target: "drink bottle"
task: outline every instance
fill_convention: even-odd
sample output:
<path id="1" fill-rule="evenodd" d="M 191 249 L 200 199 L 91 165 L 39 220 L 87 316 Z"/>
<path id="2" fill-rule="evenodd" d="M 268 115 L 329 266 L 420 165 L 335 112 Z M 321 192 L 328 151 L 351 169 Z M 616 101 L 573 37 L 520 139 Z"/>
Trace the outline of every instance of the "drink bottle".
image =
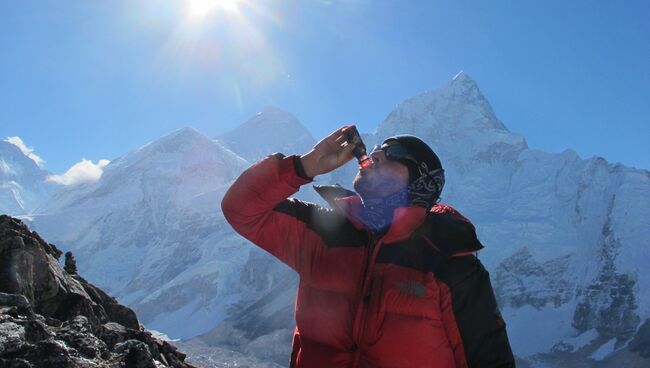
<path id="1" fill-rule="evenodd" d="M 366 147 L 360 136 L 360 135 L 355 125 L 350 125 L 343 128 L 343 133 L 345 134 L 345 138 L 348 144 L 353 144 L 354 146 L 353 154 L 357 159 L 359 163 L 360 169 L 368 168 L 372 165 L 372 161 L 368 155 Z"/>

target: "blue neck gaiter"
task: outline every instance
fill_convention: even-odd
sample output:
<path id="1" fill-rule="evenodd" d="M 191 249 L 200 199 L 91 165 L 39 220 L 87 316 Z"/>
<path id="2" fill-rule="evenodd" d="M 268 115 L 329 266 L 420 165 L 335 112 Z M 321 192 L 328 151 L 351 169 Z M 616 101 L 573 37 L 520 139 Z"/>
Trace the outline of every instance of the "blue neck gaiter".
<path id="1" fill-rule="evenodd" d="M 375 235 L 383 233 L 387 231 L 393 219 L 393 213 L 396 208 L 407 206 L 409 203 L 409 192 L 408 188 L 405 188 L 386 197 L 365 199 L 361 198 L 362 202 L 361 219 L 368 229 Z"/>

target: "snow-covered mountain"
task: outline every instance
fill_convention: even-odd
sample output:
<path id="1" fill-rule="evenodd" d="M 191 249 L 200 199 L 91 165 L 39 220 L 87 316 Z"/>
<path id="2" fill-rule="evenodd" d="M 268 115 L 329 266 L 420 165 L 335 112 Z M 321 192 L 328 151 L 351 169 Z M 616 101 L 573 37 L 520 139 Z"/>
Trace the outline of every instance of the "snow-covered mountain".
<path id="1" fill-rule="evenodd" d="M 12 215 L 24 215 L 28 214 L 51 196 L 58 186 L 45 180 L 50 173 L 42 168 L 31 158 L 16 145 L 4 140 L 0 142 L 0 213 Z"/>
<path id="2" fill-rule="evenodd" d="M 251 162 L 256 162 L 270 153 L 277 152 L 300 154 L 305 153 L 311 149 L 316 142 L 307 129 L 291 114 L 274 107 L 267 107 L 244 123 L 231 131 L 219 136 L 218 141 L 227 148 L 232 150 L 242 157 Z"/>
<path id="3" fill-rule="evenodd" d="M 548 153 L 528 148 L 524 138 L 510 131 L 498 119 L 474 81 L 463 72 L 440 88 L 403 101 L 372 133 L 363 135 L 368 147 L 393 134 L 411 133 L 420 136 L 438 152 L 448 177 L 442 200 L 471 218 L 486 249 L 479 255 L 491 273 L 514 350 L 524 366 L 603 366 L 641 358 L 630 351 L 650 344 L 650 252 L 646 244 L 650 238 L 650 172 L 607 163 L 603 158 L 582 159 L 574 152 Z M 294 273 L 234 233 L 221 216 L 219 205 L 222 195 L 234 178 L 254 161 L 277 150 L 286 154 L 306 152 L 315 141 L 294 118 L 276 109 L 267 109 L 216 142 L 191 129 L 183 129 L 111 162 L 98 182 L 64 189 L 34 217 L 35 229 L 64 249 L 75 252 L 81 273 L 135 309 L 146 325 L 174 337 L 202 336 L 194 341 L 202 348 L 212 345 L 282 364 L 288 359 L 296 278 Z M 319 180 L 348 186 L 357 167 L 353 162 Z M 307 185 L 300 194 L 313 199 L 313 192 Z"/>
<path id="4" fill-rule="evenodd" d="M 225 221 L 220 211 L 221 198 L 232 182 L 250 163 L 192 128 L 184 128 L 112 161 L 105 167 L 100 181 L 63 188 L 31 218 L 32 225 L 63 249 L 74 251 L 80 271 L 112 295 L 136 310 L 143 323 L 149 328 L 166 333 L 174 338 L 189 338 L 209 331 L 230 315 L 258 301 L 261 295 L 295 280 L 295 275 L 267 254 L 237 235 Z M 285 295 L 291 295 L 293 288 L 287 288 Z M 287 344 L 278 344 L 278 350 Z"/>
<path id="5" fill-rule="evenodd" d="M 239 276 L 253 248 L 232 232 L 220 213 L 220 200 L 231 182 L 249 163 L 195 130 L 187 127 L 111 162 L 105 169 L 100 181 L 63 189 L 46 205 L 40 208 L 33 220 L 34 226 L 63 248 L 74 252 L 81 272 L 124 302 L 135 308 L 148 327 L 166 332 L 175 337 L 193 336 L 216 324 L 228 305 L 238 300 Z"/>
<path id="6" fill-rule="evenodd" d="M 552 357 L 547 352 L 575 353 L 599 359 L 630 342 L 642 322 L 650 317 L 650 281 L 648 240 L 650 236 L 650 172 L 612 164 L 599 157 L 584 160 L 571 150 L 555 154 L 529 149 L 522 137 L 512 133 L 499 121 L 474 81 L 463 72 L 442 88 L 407 100 L 398 106 L 378 127 L 376 135 L 381 138 L 399 133 L 415 134 L 425 139 L 439 155 L 446 170 L 447 182 L 442 201 L 453 205 L 476 223 L 479 237 L 486 246 L 480 257 L 492 273 L 495 287 L 506 320 L 515 354 L 538 363 Z"/>

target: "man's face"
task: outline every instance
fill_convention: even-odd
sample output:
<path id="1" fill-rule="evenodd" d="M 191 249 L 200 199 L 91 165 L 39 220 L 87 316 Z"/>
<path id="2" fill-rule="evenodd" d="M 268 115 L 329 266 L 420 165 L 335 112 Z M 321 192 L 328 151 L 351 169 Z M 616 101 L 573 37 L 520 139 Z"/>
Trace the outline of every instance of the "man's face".
<path id="1" fill-rule="evenodd" d="M 408 184 L 409 180 L 409 172 L 407 166 L 397 161 L 387 159 L 383 151 L 372 152 L 371 157 L 374 163 L 368 168 L 364 169 L 360 169 L 353 181 L 353 185 L 356 192 L 363 198 L 376 198 L 385 197 L 405 188 Z"/>

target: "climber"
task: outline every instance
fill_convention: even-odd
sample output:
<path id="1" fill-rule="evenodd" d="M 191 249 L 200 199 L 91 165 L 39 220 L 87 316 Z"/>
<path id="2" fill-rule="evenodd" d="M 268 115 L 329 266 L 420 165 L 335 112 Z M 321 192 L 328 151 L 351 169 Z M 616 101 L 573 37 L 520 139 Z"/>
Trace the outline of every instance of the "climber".
<path id="1" fill-rule="evenodd" d="M 378 367 L 409 368 L 514 367 L 514 361 L 503 320 L 498 309 L 488 274 L 475 254 L 484 247 L 477 238 L 474 226 L 453 207 L 437 203 L 446 179 L 439 158 L 428 145 L 415 136 L 397 135 L 388 138 L 370 153 L 372 164 L 360 169 L 353 182 L 356 193 L 337 186 L 315 187 L 332 208 L 328 208 L 289 197 L 318 175 L 330 172 L 352 159 L 353 146 L 345 140 L 342 127 L 316 144 L 312 150 L 301 156 L 270 155 L 248 169 L 234 182 L 221 203 L 224 216 L 237 232 L 297 271 L 300 280 L 295 307 L 296 322 L 290 368 L 369 368 Z"/>

